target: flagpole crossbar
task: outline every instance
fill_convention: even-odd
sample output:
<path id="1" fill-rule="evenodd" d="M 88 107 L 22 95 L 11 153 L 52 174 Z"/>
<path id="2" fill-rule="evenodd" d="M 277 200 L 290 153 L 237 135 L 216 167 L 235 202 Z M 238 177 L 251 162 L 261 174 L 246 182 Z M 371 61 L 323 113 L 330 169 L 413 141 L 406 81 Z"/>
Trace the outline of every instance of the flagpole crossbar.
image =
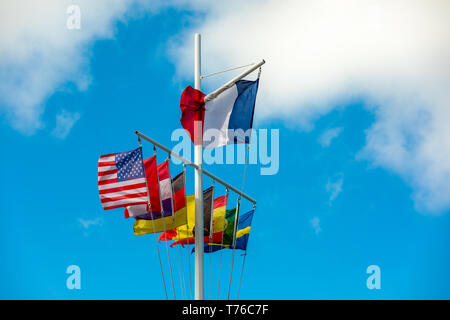
<path id="1" fill-rule="evenodd" d="M 187 159 L 179 155 L 163 145 L 145 135 L 138 131 L 135 131 L 135 134 L 159 148 L 163 150 L 169 154 L 169 155 L 174 157 L 195 169 L 198 169 L 198 166 Z M 215 175 L 202 168 L 202 173 L 203 173 L 215 181 L 221 184 L 227 188 L 251 202 L 256 206 L 256 200 L 247 195 Z"/>
<path id="2" fill-rule="evenodd" d="M 222 86 L 211 93 L 205 96 L 204 101 L 205 103 L 213 99 L 226 90 L 231 87 L 238 81 L 242 79 L 254 71 L 259 68 L 264 64 L 265 64 L 265 60 L 264 59 L 259 62 L 255 64 L 250 68 L 244 71 Z"/>

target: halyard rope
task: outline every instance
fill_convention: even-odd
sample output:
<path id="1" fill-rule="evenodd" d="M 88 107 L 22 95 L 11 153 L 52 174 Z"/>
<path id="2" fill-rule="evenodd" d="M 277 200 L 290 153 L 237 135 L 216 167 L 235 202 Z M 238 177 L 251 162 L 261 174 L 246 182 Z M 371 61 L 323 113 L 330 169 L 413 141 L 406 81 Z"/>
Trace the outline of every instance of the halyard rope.
<path id="1" fill-rule="evenodd" d="M 167 301 L 168 299 L 167 289 L 166 286 L 165 281 L 162 264 L 159 249 L 158 242 L 156 238 L 156 237 L 154 221 L 152 218 L 153 232 L 154 236 L 155 244 L 157 248 L 157 252 L 159 261 L 162 278 L 163 282 L 166 299 Z M 151 211 L 150 197 L 148 193 L 148 203 L 149 207 L 152 216 L 153 218 L 153 215 Z M 147 193 L 148 191 L 148 184 L 146 175 L 145 176 L 145 180 L 147 189 Z M 138 141 L 141 148 L 142 147 L 142 143 L 141 142 L 140 137 L 138 137 Z"/>

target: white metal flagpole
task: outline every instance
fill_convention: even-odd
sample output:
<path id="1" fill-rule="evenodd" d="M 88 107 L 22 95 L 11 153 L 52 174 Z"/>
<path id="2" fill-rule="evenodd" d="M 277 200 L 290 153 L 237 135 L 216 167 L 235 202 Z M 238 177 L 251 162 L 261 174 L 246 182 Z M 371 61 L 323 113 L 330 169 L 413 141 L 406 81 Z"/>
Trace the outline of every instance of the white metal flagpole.
<path id="1" fill-rule="evenodd" d="M 202 168 L 202 151 L 203 138 L 201 117 L 199 117 L 194 120 L 194 163 L 198 166 L 195 169 L 195 300 L 204 300 L 204 249 L 203 204 Z M 194 67 L 195 89 L 201 90 L 201 37 L 199 33 L 196 33 L 194 39 Z"/>

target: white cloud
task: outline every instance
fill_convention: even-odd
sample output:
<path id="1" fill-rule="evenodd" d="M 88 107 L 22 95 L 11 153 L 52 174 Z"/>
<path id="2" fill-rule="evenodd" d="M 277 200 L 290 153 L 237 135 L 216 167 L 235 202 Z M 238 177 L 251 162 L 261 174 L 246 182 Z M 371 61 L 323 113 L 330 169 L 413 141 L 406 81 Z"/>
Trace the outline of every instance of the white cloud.
<path id="1" fill-rule="evenodd" d="M 342 188 L 343 182 L 343 178 L 339 178 L 335 180 L 328 180 L 328 181 L 325 187 L 326 191 L 330 193 L 329 200 L 329 205 L 333 204 L 332 203 L 343 190 Z"/>
<path id="2" fill-rule="evenodd" d="M 84 229 L 88 229 L 92 226 L 100 226 L 103 224 L 103 220 L 102 218 L 98 218 L 91 220 L 87 219 L 87 220 L 79 218 L 78 220 L 81 225 Z"/>
<path id="3" fill-rule="evenodd" d="M 317 234 L 321 232 L 322 230 L 320 226 L 320 218 L 316 217 L 314 217 L 309 221 L 315 232 L 315 234 Z"/>
<path id="4" fill-rule="evenodd" d="M 206 12 L 204 20 L 197 26 L 175 39 L 171 52 L 180 76 L 192 77 L 192 32 L 202 32 L 203 69 L 208 72 L 241 65 L 264 57 L 267 62 L 263 70 L 256 114 L 257 120 L 280 118 L 309 129 L 316 118 L 354 99 L 364 99 L 368 109 L 375 113 L 375 123 L 367 132 L 367 144 L 360 156 L 401 175 L 413 188 L 417 207 L 427 212 L 439 212 L 450 208 L 450 120 L 450 9 L 450 2 L 446 0 L 285 0 L 208 2 L 198 1 Z M 223 81 L 210 78 L 203 85 L 205 92 L 213 89 Z"/>
<path id="5" fill-rule="evenodd" d="M 319 143 L 324 147 L 328 147 L 331 143 L 331 141 L 339 136 L 343 129 L 344 128 L 340 127 L 338 128 L 334 128 L 326 130 L 319 138 Z"/>
<path id="6" fill-rule="evenodd" d="M 58 114 L 56 116 L 56 126 L 52 132 L 52 135 L 60 139 L 65 139 L 69 133 L 75 123 L 79 120 L 80 116 L 80 114 L 76 112 L 72 113 L 65 110 L 63 110 Z"/>
<path id="7" fill-rule="evenodd" d="M 31 134 L 44 126 L 41 120 L 41 115 L 44 110 L 46 99 L 68 82 L 74 83 L 79 90 L 83 90 L 87 88 L 90 82 L 89 65 L 90 47 L 95 40 L 103 38 L 113 38 L 115 31 L 115 25 L 118 20 L 126 20 L 133 14 L 139 12 L 151 12 L 159 8 L 165 2 L 161 0 L 148 2 L 143 0 L 78 0 L 74 2 L 67 0 L 42 0 L 38 1 L 14 0 L 14 1 L 0 1 L 0 112 L 7 116 L 11 125 L 18 130 L 26 134 Z M 81 12 L 81 29 L 69 30 L 66 25 L 67 20 L 70 15 L 66 12 L 68 6 L 73 4 L 79 5 Z"/>
<path id="8" fill-rule="evenodd" d="M 86 238 L 88 235 L 88 230 L 93 226 L 98 226 L 98 227 L 102 226 L 104 222 L 103 218 L 97 217 L 99 218 L 88 220 L 90 219 L 83 219 L 79 218 L 78 221 L 83 229 L 84 229 L 84 232 L 83 234 Z"/>

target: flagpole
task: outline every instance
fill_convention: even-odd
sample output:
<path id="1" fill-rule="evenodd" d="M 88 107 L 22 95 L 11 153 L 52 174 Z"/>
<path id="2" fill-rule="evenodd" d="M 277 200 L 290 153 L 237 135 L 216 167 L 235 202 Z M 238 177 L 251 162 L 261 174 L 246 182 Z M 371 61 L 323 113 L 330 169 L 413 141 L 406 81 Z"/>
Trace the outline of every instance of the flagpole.
<path id="1" fill-rule="evenodd" d="M 195 169 L 195 300 L 204 300 L 204 247 L 203 206 L 203 197 L 202 174 L 202 148 L 203 140 L 201 116 L 198 113 L 194 123 L 194 162 L 197 166 Z M 201 37 L 199 33 L 196 33 L 194 37 L 194 67 L 195 89 L 201 90 Z"/>

